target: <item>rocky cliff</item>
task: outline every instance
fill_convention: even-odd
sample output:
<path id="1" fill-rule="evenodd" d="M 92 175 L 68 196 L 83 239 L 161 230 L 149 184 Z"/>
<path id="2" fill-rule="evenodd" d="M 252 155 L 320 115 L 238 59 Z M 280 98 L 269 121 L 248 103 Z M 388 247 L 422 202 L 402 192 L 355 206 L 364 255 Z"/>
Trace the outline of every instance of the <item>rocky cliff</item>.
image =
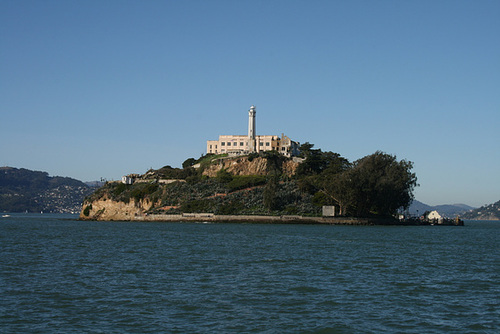
<path id="1" fill-rule="evenodd" d="M 257 157 L 252 159 L 246 156 L 242 157 L 222 158 L 215 161 L 204 169 L 203 175 L 211 177 L 215 177 L 220 170 L 224 169 L 233 175 L 240 175 L 244 176 L 255 175 L 267 175 L 269 172 L 270 163 L 268 159 L 261 157 Z M 290 177 L 290 176 L 294 175 L 299 162 L 292 160 L 286 160 L 281 163 L 281 172 L 285 175 Z"/>
<path id="2" fill-rule="evenodd" d="M 153 207 L 154 203 L 147 199 L 136 201 L 132 198 L 129 202 L 119 201 L 115 201 L 111 199 L 106 195 L 103 197 L 96 200 L 84 202 L 80 216 L 81 219 L 89 219 L 109 221 L 114 220 L 119 220 L 124 221 L 133 220 L 144 215 L 145 212 Z"/>

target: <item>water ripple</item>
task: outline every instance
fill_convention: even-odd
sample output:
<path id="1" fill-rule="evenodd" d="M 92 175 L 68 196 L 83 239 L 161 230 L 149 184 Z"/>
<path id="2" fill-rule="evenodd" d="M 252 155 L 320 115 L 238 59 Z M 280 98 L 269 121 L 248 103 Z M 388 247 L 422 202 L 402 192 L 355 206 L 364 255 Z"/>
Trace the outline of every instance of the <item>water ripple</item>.
<path id="1" fill-rule="evenodd" d="M 495 333 L 500 331 L 500 254 L 496 238 L 500 225 L 492 223 L 470 223 L 462 228 L 313 226 L 299 225 L 109 223 L 72 221 L 67 219 L 15 216 L 0 227 L 0 293 L 0 326 L 5 333 L 31 332 L 36 333 L 53 332 L 117 333 L 130 332 L 153 333 L 217 332 L 364 333 L 445 333 L 452 332 Z"/>

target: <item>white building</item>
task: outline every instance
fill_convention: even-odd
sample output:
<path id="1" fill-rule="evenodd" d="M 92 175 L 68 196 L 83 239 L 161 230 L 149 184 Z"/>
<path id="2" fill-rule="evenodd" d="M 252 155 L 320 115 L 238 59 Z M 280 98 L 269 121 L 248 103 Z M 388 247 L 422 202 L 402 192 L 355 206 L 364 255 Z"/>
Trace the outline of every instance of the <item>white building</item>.
<path id="1" fill-rule="evenodd" d="M 430 220 L 437 221 L 439 225 L 440 224 L 442 223 L 444 218 L 437 212 L 439 211 L 433 210 L 435 211 L 431 211 L 427 216 L 427 219 Z"/>
<path id="2" fill-rule="evenodd" d="M 272 135 L 256 135 L 256 124 L 255 120 L 256 112 L 256 107 L 252 105 L 249 111 L 248 135 L 220 135 L 218 140 L 207 140 L 207 153 L 218 154 L 227 153 L 231 155 L 235 155 L 264 152 L 274 150 L 286 156 L 295 156 L 299 154 L 299 143 L 291 140 L 290 138 L 282 134 L 281 137 Z"/>
<path id="3" fill-rule="evenodd" d="M 134 179 L 132 177 L 128 176 L 124 176 L 123 175 L 121 183 L 125 184 L 129 185 L 134 183 Z"/>

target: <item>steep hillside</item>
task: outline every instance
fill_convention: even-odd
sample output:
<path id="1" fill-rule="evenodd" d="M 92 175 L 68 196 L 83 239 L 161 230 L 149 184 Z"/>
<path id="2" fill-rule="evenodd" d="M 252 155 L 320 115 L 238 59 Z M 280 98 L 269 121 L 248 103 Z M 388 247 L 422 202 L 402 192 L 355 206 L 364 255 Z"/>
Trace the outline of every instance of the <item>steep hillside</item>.
<path id="1" fill-rule="evenodd" d="M 483 206 L 477 209 L 472 210 L 460 216 L 462 219 L 481 220 L 500 220 L 500 201 L 495 202 L 495 203 Z"/>
<path id="2" fill-rule="evenodd" d="M 45 172 L 20 169 L 9 167 L 0 167 L 0 212 L 22 212 L 26 211 L 33 212 L 52 212 L 56 213 L 79 212 L 83 201 L 84 197 L 90 194 L 95 188 L 90 187 L 82 182 L 68 177 L 51 177 Z"/>
<path id="3" fill-rule="evenodd" d="M 276 153 L 233 157 L 208 155 L 202 157 L 196 162 L 193 158 L 190 164 L 183 169 L 166 166 L 157 170 L 151 170 L 142 175 L 129 175 L 132 184 L 125 184 L 121 182 L 109 182 L 85 199 L 81 214 L 81 219 L 120 220 L 130 220 L 135 216 L 148 214 L 211 213 L 222 215 L 236 214 L 243 215 L 320 215 L 321 205 L 314 204 L 314 196 L 310 192 L 301 190 L 296 180 L 292 180 L 300 160 L 287 158 Z"/>
<path id="4" fill-rule="evenodd" d="M 272 193 L 265 182 L 265 178 L 258 178 L 246 176 L 235 176 L 231 181 L 227 182 L 215 178 L 202 180 L 195 183 L 190 183 L 179 181 L 166 184 L 158 183 L 137 183 L 130 185 L 119 183 L 109 183 L 85 200 L 83 208 L 81 218 L 86 219 L 119 220 L 127 220 L 134 216 L 145 214 L 158 214 L 165 213 L 170 214 L 203 212 L 223 215 L 232 214 L 285 214 L 318 215 L 321 208 L 312 204 L 312 196 L 299 190 L 295 182 L 291 181 L 275 183 Z"/>

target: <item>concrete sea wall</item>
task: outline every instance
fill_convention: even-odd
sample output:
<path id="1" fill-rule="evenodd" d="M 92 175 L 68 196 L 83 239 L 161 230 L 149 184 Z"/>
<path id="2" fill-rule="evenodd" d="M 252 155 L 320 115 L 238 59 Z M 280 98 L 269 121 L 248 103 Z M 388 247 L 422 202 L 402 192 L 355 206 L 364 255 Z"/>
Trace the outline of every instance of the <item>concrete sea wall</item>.
<path id="1" fill-rule="evenodd" d="M 209 213 L 186 213 L 182 214 L 152 214 L 148 215 L 134 214 L 106 219 L 102 217 L 91 219 L 81 216 L 81 220 L 125 221 L 161 222 L 207 222 L 230 223 L 264 223 L 287 224 L 319 224 L 342 225 L 391 225 L 397 223 L 397 221 L 388 219 L 359 218 L 341 217 L 317 217 L 289 216 L 285 215 L 281 216 L 240 215 L 217 215 Z"/>

